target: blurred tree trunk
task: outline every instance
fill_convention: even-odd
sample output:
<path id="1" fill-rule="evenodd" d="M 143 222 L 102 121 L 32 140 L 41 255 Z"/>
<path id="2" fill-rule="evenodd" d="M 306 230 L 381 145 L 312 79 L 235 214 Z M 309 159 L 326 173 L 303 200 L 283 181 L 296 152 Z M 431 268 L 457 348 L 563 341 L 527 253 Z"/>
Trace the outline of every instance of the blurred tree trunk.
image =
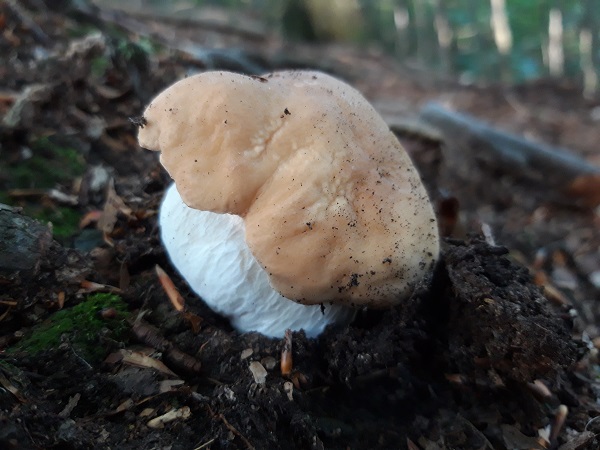
<path id="1" fill-rule="evenodd" d="M 454 73 L 454 62 L 456 58 L 455 32 L 452 28 L 448 17 L 446 4 L 448 0 L 435 0 L 434 9 L 434 24 L 438 40 L 440 65 L 445 74 L 449 74 Z"/>
<path id="2" fill-rule="evenodd" d="M 553 0 L 548 15 L 548 44 L 547 57 L 549 74 L 554 77 L 560 77 L 564 75 L 565 62 L 563 38 L 564 34 L 563 25 L 563 10 L 560 0 Z"/>
<path id="3" fill-rule="evenodd" d="M 474 55 L 473 72 L 479 78 L 485 71 L 485 65 L 480 57 L 483 49 L 487 50 L 486 33 L 484 33 L 479 22 L 479 14 L 480 0 L 463 0 L 460 5 L 466 12 L 470 26 L 472 30 L 474 37 L 469 39 L 468 53 Z"/>
<path id="4" fill-rule="evenodd" d="M 513 42 L 512 33 L 508 19 L 505 0 L 490 0 L 491 8 L 491 24 L 495 42 L 500 58 L 500 72 L 502 81 L 510 82 L 512 78 L 512 74 L 510 63 Z"/>
<path id="5" fill-rule="evenodd" d="M 405 60 L 410 55 L 411 49 L 411 45 L 410 30 L 411 24 L 408 0 L 398 0 L 396 5 L 394 8 L 394 23 L 396 35 L 395 46 L 395 55 L 401 60 Z"/>
<path id="6" fill-rule="evenodd" d="M 433 18 L 430 13 L 427 3 L 422 0 L 413 0 L 412 3 L 414 14 L 414 22 L 416 34 L 416 52 L 417 60 L 427 67 L 430 67 L 435 60 L 438 46 L 437 41 L 437 37 L 433 28 Z"/>
<path id="7" fill-rule="evenodd" d="M 583 78 L 583 95 L 587 97 L 592 97 L 598 90 L 598 73 L 599 69 L 598 58 L 599 44 L 598 31 L 600 28 L 600 14 L 595 7 L 596 0 L 585 0 L 582 19 L 579 25 L 579 42 L 580 66 Z"/>

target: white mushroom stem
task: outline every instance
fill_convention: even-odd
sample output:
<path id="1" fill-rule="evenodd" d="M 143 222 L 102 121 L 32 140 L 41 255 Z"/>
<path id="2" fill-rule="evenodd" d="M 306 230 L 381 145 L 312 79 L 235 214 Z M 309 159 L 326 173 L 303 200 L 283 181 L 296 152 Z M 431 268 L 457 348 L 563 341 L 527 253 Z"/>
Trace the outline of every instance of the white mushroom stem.
<path id="1" fill-rule="evenodd" d="M 228 318 L 234 328 L 241 332 L 255 331 L 270 337 L 283 337 L 286 329 L 298 330 L 303 329 L 308 337 L 316 337 L 330 324 L 348 324 L 356 313 L 353 309 L 340 305 L 303 305 L 287 299 L 271 287 L 268 276 L 256 260 L 246 243 L 244 221 L 239 216 L 196 210 L 185 205 L 173 183 L 166 192 L 160 211 L 159 223 L 162 240 L 173 264 L 190 286 L 207 304 L 214 311 Z"/>

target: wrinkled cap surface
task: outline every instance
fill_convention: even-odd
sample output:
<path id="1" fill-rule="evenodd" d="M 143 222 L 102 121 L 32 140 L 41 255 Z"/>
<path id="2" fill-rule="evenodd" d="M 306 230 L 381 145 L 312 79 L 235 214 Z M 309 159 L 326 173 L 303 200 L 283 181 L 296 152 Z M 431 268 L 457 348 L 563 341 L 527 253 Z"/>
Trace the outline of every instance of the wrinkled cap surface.
<path id="1" fill-rule="evenodd" d="M 157 96 L 143 113 L 147 124 L 138 132 L 141 147 L 161 151 L 161 162 L 175 181 L 178 191 L 187 205 L 196 209 L 235 214 L 244 218 L 248 246 L 267 273 L 273 287 L 287 298 L 307 304 L 336 300 L 352 306 L 385 307 L 401 301 L 410 295 L 415 285 L 434 264 L 439 252 L 439 240 L 435 215 L 423 185 L 409 157 L 383 120 L 358 91 L 333 77 L 318 72 L 293 71 L 253 77 L 225 72 L 208 72 L 179 81 Z"/>

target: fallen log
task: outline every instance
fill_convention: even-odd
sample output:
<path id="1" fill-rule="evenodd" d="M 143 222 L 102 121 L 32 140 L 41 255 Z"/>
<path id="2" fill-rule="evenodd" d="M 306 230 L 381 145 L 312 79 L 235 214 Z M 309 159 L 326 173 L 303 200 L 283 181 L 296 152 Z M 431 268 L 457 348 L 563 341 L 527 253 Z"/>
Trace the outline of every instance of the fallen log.
<path id="1" fill-rule="evenodd" d="M 52 227 L 22 214 L 20 210 L 0 203 L 0 287 L 0 298 L 11 298 L 16 300 L 18 309 L 31 302 L 38 294 L 43 297 L 48 291 L 55 292 L 65 289 L 68 285 L 74 290 L 78 288 L 79 284 L 91 271 L 91 260 L 73 249 L 65 248 L 52 238 Z"/>
<path id="2" fill-rule="evenodd" d="M 577 202 L 578 206 L 594 208 L 600 204 L 600 167 L 591 164 L 567 149 L 555 147 L 500 130 L 470 116 L 449 110 L 437 103 L 427 103 L 419 114 L 422 120 L 438 129 L 443 135 L 450 162 L 461 165 L 465 162 L 477 165 L 481 168 L 495 171 L 499 170 L 517 178 L 524 178 Z"/>

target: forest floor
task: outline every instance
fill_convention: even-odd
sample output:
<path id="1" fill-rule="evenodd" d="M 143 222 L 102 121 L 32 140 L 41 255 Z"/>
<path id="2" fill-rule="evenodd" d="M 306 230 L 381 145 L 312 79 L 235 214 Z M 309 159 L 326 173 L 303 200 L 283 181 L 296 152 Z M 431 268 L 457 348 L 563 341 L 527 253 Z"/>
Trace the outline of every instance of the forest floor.
<path id="1" fill-rule="evenodd" d="M 251 28 L 230 28 L 87 8 L 84 2 L 0 2 L 0 204 L 0 243 L 0 449 L 92 448 L 149 449 L 299 448 L 381 449 L 600 449 L 599 370 L 596 347 L 600 345 L 600 221 L 595 183 L 561 191 L 552 182 L 552 171 L 538 178 L 512 172 L 468 139 L 458 147 L 452 137 L 423 122 L 420 109 L 430 100 L 478 118 L 500 129 L 566 149 L 591 165 L 599 166 L 598 137 L 600 99 L 583 99 L 577 86 L 567 81 L 540 81 L 513 87 L 498 85 L 461 85 L 414 67 L 400 66 L 377 50 L 291 44 Z M 198 300 L 171 266 L 158 237 L 157 214 L 163 191 L 170 181 L 155 153 L 138 148 L 134 122 L 151 98 L 174 81 L 203 70 L 229 70 L 258 74 L 286 68 L 310 68 L 330 72 L 357 87 L 381 112 L 413 158 L 436 205 L 445 237 L 441 262 L 406 303 L 388 312 L 360 311 L 354 323 L 312 340 L 293 332 L 293 373 L 283 377 L 279 364 L 284 342 L 254 334 L 240 334 Z M 174 309 L 156 274 L 156 264 L 168 273 L 187 303 L 184 314 Z M 266 380 L 255 378 L 253 361 L 267 369 Z"/>

